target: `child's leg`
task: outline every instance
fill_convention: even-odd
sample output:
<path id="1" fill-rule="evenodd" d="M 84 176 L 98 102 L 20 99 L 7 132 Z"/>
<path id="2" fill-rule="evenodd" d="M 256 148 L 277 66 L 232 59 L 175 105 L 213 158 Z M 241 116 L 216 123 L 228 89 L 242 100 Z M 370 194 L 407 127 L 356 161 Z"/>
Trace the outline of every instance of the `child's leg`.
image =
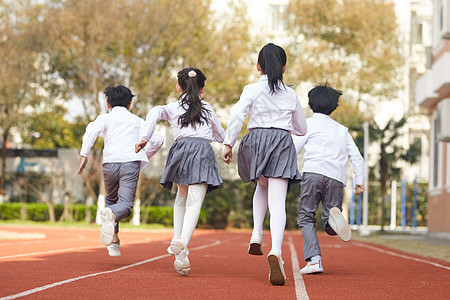
<path id="1" fill-rule="evenodd" d="M 298 224 L 301 228 L 303 239 L 303 249 L 305 261 L 309 261 L 314 256 L 321 254 L 315 226 L 316 222 L 315 214 L 322 196 L 322 191 L 321 184 L 323 176 L 321 175 L 310 173 L 304 173 L 301 187 L 300 200 L 298 214 Z"/>
<path id="2" fill-rule="evenodd" d="M 272 242 L 272 249 L 277 249 L 281 252 L 281 248 L 283 240 L 286 223 L 286 219 L 285 204 L 288 185 L 288 179 L 276 178 L 268 178 L 268 205 L 270 213 L 270 227 Z"/>
<path id="3" fill-rule="evenodd" d="M 260 176 L 257 183 L 253 198 L 253 219 L 254 223 L 253 232 L 259 233 L 262 237 L 263 231 L 263 224 L 268 204 L 268 181 L 266 177 Z"/>
<path id="4" fill-rule="evenodd" d="M 347 221 L 341 213 L 342 206 L 344 186 L 342 182 L 326 177 L 325 176 L 324 185 L 323 208 L 322 222 L 325 230 L 329 235 L 337 235 L 345 241 L 349 241 L 351 238 L 351 229 Z M 333 209 L 333 212 L 330 211 L 334 207 L 338 207 Z"/>
<path id="5" fill-rule="evenodd" d="M 119 163 L 113 163 L 105 164 L 104 167 L 105 187 L 106 193 L 105 199 L 106 207 L 110 208 L 116 217 L 115 233 L 118 233 L 119 229 L 118 221 L 131 215 L 138 181 L 140 172 L 140 162 L 136 161 L 135 162 Z"/>
<path id="6" fill-rule="evenodd" d="M 182 231 L 185 214 L 186 208 L 186 200 L 188 192 L 188 186 L 184 185 L 178 185 L 178 189 L 174 204 L 173 221 L 174 230 L 174 234 L 173 239 L 177 239 L 181 238 Z"/>
<path id="7" fill-rule="evenodd" d="M 193 233 L 197 225 L 198 220 L 201 208 L 204 198 L 206 194 L 208 185 L 204 183 L 189 185 L 187 197 L 186 202 L 186 209 L 184 217 L 181 238 L 185 246 L 187 247 L 189 243 Z"/>

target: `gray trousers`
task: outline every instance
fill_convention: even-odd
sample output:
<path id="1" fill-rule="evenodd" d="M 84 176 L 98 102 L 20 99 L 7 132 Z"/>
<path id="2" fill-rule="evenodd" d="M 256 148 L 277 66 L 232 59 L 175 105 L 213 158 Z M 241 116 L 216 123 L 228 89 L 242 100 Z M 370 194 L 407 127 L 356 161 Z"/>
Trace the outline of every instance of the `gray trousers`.
<path id="1" fill-rule="evenodd" d="M 137 184 L 140 172 L 140 161 L 132 161 L 134 162 L 116 163 L 103 163 L 103 173 L 106 193 L 105 198 L 105 206 L 110 208 L 116 216 L 118 221 L 131 215 L 135 197 Z M 115 228 L 115 233 L 118 233 L 119 229 L 118 222 Z"/>
<path id="2" fill-rule="evenodd" d="M 313 256 L 321 254 L 315 226 L 317 220 L 315 217 L 316 211 L 320 202 L 322 202 L 323 212 L 321 219 L 325 231 L 330 235 L 336 235 L 335 231 L 328 225 L 329 213 L 330 208 L 335 206 L 342 210 L 342 205 L 344 189 L 343 183 L 336 180 L 319 174 L 305 172 L 302 177 L 300 199 L 298 214 L 298 225 L 301 229 L 303 240 L 304 255 L 305 261 L 309 261 Z"/>

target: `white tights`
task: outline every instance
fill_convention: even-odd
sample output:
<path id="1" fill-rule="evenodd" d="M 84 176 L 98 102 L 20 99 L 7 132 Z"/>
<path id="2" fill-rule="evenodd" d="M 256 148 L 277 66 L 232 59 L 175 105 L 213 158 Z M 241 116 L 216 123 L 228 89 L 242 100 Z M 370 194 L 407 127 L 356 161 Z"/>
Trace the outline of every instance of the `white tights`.
<path id="1" fill-rule="evenodd" d="M 261 175 L 258 180 L 253 199 L 253 209 L 254 227 L 253 231 L 262 234 L 263 232 L 263 223 L 268 206 L 270 214 L 270 228 L 272 243 L 272 249 L 276 248 L 281 252 L 281 248 L 283 240 L 286 223 L 286 218 L 285 205 L 288 183 L 288 179 L 276 178 L 267 178 Z"/>
<path id="2" fill-rule="evenodd" d="M 175 199 L 173 217 L 174 235 L 173 239 L 179 239 L 181 238 L 186 247 L 189 243 L 197 224 L 201 208 L 208 186 L 205 182 L 200 184 L 195 184 L 187 186 L 185 185 L 178 185 L 178 191 Z"/>

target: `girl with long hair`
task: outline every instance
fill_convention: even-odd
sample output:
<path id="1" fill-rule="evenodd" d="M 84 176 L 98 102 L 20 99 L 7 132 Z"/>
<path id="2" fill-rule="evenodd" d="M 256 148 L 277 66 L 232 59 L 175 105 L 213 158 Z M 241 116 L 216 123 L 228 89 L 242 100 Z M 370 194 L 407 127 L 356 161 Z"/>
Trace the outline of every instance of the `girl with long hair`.
<path id="1" fill-rule="evenodd" d="M 202 204 L 206 193 L 218 188 L 223 182 L 219 174 L 214 152 L 209 142 L 223 142 L 225 132 L 212 106 L 203 100 L 201 96 L 204 90 L 206 77 L 198 68 L 186 68 L 177 73 L 178 81 L 176 89 L 180 94 L 179 101 L 160 106 L 156 106 L 150 110 L 146 118 L 145 126 L 142 128 L 141 141 L 135 145 L 136 153 L 140 151 L 151 137 L 155 129 L 156 123 L 161 120 L 168 120 L 172 128 L 175 141 L 169 152 L 165 169 L 160 182 L 164 188 L 171 189 L 174 182 L 178 185 L 178 189 L 174 204 L 173 222 L 174 230 L 173 238 L 168 249 L 169 253 L 175 256 L 174 267 L 177 273 L 183 276 L 189 275 L 190 270 L 189 253 L 187 248 L 197 224 Z"/>
<path id="2" fill-rule="evenodd" d="M 269 276 L 270 282 L 275 285 L 284 285 L 286 278 L 281 257 L 286 218 L 285 205 L 286 195 L 290 187 L 300 183 L 300 174 L 297 168 L 297 157 L 291 134 L 298 135 L 305 135 L 307 127 L 302 108 L 294 90 L 286 86 L 283 82 L 283 74 L 286 68 L 287 60 L 285 51 L 279 46 L 269 43 L 262 48 L 258 55 L 257 70 L 261 73 L 260 81 L 245 86 L 239 100 L 231 109 L 224 142 L 225 147 L 221 158 L 229 165 L 232 157 L 232 148 L 235 144 L 246 116 L 250 111 L 250 118 L 247 128 L 249 132 L 241 141 L 238 152 L 238 172 L 244 183 L 252 181 L 257 183 L 253 199 L 253 220 L 254 226 L 248 251 L 252 255 L 263 255 L 262 239 L 263 235 L 263 221 L 268 207 L 270 214 L 270 229 L 272 244 L 268 257 L 270 271 Z"/>

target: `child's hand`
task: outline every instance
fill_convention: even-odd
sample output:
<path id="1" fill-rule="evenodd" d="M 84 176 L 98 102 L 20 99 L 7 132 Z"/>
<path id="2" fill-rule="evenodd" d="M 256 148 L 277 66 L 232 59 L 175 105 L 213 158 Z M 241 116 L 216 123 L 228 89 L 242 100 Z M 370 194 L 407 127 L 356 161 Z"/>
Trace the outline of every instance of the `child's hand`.
<path id="1" fill-rule="evenodd" d="M 86 166 L 88 161 L 88 158 L 84 156 L 81 156 L 81 161 L 78 172 L 77 171 L 77 175 L 81 175 L 82 173 L 82 172 Z"/>
<path id="2" fill-rule="evenodd" d="M 232 150 L 231 146 L 227 145 L 225 145 L 223 152 L 221 157 L 225 163 L 230 164 L 232 156 Z"/>
<path id="3" fill-rule="evenodd" d="M 356 185 L 355 187 L 355 191 L 356 195 L 359 195 L 364 192 L 364 186 L 362 185 Z"/>
<path id="4" fill-rule="evenodd" d="M 147 142 L 148 141 L 141 140 L 141 141 L 135 144 L 135 152 L 137 153 L 146 146 Z"/>

